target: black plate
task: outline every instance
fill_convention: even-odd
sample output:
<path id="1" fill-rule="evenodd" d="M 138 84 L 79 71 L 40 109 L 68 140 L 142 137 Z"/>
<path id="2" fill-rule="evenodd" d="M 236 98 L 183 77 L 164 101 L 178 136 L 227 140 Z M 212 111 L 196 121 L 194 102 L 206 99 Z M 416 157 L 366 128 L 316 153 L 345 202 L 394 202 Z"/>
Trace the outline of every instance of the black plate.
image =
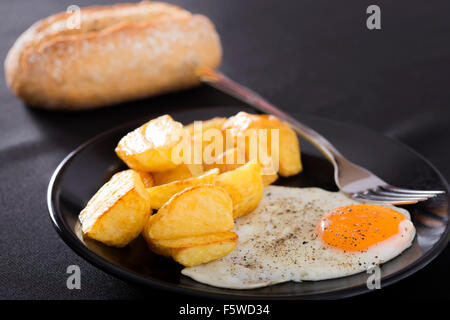
<path id="1" fill-rule="evenodd" d="M 158 114 L 151 114 L 148 118 L 110 130 L 90 140 L 68 155 L 60 164 L 53 175 L 48 188 L 48 205 L 51 218 L 59 234 L 70 247 L 86 260 L 105 271 L 124 279 L 157 288 L 210 297 L 231 296 L 235 298 L 245 297 L 254 298 L 304 299 L 345 297 L 363 293 L 369 291 L 366 284 L 369 274 L 363 273 L 337 279 L 297 283 L 290 282 L 269 287 L 249 290 L 234 290 L 217 288 L 199 283 L 180 274 L 181 266 L 170 260 L 151 253 L 147 248 L 142 238 L 138 238 L 125 248 L 120 249 L 108 247 L 92 240 L 86 240 L 81 237 L 77 226 L 79 213 L 99 187 L 115 172 L 125 168 L 113 151 L 120 137 Z M 424 158 L 400 143 L 363 128 L 338 122 L 303 115 L 300 120 L 305 122 L 330 139 L 332 143 L 353 161 L 369 169 L 394 185 L 420 189 L 446 189 L 447 194 L 417 205 L 405 206 L 410 212 L 417 231 L 417 235 L 411 247 L 398 257 L 381 266 L 381 287 L 389 285 L 415 272 L 426 265 L 444 249 L 449 239 L 448 184 L 435 168 Z M 301 143 L 304 172 L 294 177 L 279 180 L 276 184 L 301 187 L 316 186 L 332 191 L 338 190 L 334 184 L 332 167 L 319 152 L 303 139 Z M 229 116 L 247 108 L 207 108 L 170 112 L 175 119 L 186 124 L 195 120 L 207 119 L 216 116 Z"/>

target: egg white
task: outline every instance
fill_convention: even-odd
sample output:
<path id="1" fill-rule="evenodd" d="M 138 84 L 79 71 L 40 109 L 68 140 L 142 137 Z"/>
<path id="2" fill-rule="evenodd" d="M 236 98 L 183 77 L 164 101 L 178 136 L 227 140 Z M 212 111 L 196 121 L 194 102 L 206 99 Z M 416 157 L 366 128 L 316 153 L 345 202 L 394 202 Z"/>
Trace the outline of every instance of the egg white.
<path id="1" fill-rule="evenodd" d="M 330 247 L 321 241 L 315 233 L 316 224 L 322 216 L 337 207 L 363 203 L 352 199 L 339 192 L 330 192 L 317 188 L 292 188 L 276 186 L 267 186 L 262 202 L 253 212 L 236 220 L 234 231 L 239 235 L 239 241 L 235 250 L 223 258 L 201 265 L 183 269 L 181 273 L 197 281 L 217 287 L 240 289 L 249 289 L 271 285 L 288 281 L 321 280 L 342 277 L 361 272 L 394 258 L 410 246 L 415 235 L 415 229 L 406 210 L 392 206 L 388 206 L 405 215 L 407 219 L 400 223 L 399 233 L 363 251 L 350 252 Z"/>

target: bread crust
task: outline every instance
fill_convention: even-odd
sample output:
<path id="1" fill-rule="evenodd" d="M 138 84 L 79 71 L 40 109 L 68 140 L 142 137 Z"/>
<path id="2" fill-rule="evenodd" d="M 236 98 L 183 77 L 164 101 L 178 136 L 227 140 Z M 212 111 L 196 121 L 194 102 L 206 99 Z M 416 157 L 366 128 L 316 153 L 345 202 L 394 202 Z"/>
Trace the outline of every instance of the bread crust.
<path id="1" fill-rule="evenodd" d="M 156 2 L 143 2 L 136 4 L 124 4 L 83 8 L 81 12 L 81 29 L 66 29 L 68 13 L 60 13 L 39 21 L 34 24 L 19 37 L 9 52 L 5 61 L 5 72 L 7 83 L 11 90 L 29 105 L 50 109 L 78 110 L 104 106 L 190 87 L 200 83 L 194 72 L 197 66 L 206 66 L 215 69 L 220 63 L 222 54 L 219 36 L 210 20 L 204 16 L 190 13 L 173 5 Z"/>

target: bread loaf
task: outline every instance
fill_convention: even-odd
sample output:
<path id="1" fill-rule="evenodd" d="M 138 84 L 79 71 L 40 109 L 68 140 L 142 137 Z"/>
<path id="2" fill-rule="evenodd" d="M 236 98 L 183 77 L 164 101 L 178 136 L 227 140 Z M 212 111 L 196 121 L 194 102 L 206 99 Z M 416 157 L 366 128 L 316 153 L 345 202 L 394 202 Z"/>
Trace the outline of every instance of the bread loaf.
<path id="1" fill-rule="evenodd" d="M 156 2 L 143 2 L 136 4 L 123 4 L 82 8 L 80 28 L 68 29 L 68 21 L 71 17 L 71 13 L 60 13 L 39 21 L 34 24 L 19 37 L 9 52 L 5 61 L 5 69 L 7 84 L 13 92 L 31 106 L 53 109 L 77 110 L 98 107 L 186 88 L 196 85 L 199 81 L 195 74 L 195 67 L 200 66 L 217 67 L 221 60 L 221 49 L 220 40 L 211 21 L 205 16 L 190 13 L 173 5 Z"/>

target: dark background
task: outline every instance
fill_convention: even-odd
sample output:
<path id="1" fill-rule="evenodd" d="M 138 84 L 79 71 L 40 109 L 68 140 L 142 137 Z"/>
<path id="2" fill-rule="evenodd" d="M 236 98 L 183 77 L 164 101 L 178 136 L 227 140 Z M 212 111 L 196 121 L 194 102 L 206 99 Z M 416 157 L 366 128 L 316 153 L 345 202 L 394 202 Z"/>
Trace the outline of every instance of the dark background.
<path id="1" fill-rule="evenodd" d="M 449 181 L 450 177 L 450 108 L 450 25 L 448 1 L 326 1 L 310 0 L 274 1 L 251 0 L 233 1 L 194 0 L 190 1 L 172 1 L 196 13 L 206 14 L 214 21 L 222 39 L 224 58 L 221 70 L 236 80 L 260 92 L 271 101 L 300 119 L 303 114 L 312 114 L 372 128 L 382 134 L 396 138 L 428 158 Z M 182 304 L 184 297 L 137 286 L 121 281 L 95 268 L 76 255 L 58 236 L 49 219 L 46 204 L 46 190 L 51 174 L 65 155 L 89 138 L 123 122 L 146 116 L 149 110 L 162 110 L 175 107 L 240 105 L 238 101 L 206 87 L 91 112 L 70 113 L 48 112 L 29 109 L 6 88 L 4 76 L 0 79 L 0 299 L 129 299 L 151 297 L 160 301 L 172 299 Z M 90 0 L 78 1 L 72 0 L 0 1 L 0 56 L 3 60 L 15 40 L 26 28 L 37 20 L 55 12 L 64 11 L 70 4 L 85 5 L 110 3 L 114 1 Z M 439 257 L 424 269 L 394 285 L 353 299 L 357 300 L 402 298 L 421 299 L 450 298 L 448 289 L 450 252 L 448 247 Z M 366 28 L 366 7 L 371 4 L 380 5 L 382 14 L 382 30 L 371 31 Z M 66 267 L 72 264 L 80 265 L 82 275 L 82 290 L 66 289 Z"/>

